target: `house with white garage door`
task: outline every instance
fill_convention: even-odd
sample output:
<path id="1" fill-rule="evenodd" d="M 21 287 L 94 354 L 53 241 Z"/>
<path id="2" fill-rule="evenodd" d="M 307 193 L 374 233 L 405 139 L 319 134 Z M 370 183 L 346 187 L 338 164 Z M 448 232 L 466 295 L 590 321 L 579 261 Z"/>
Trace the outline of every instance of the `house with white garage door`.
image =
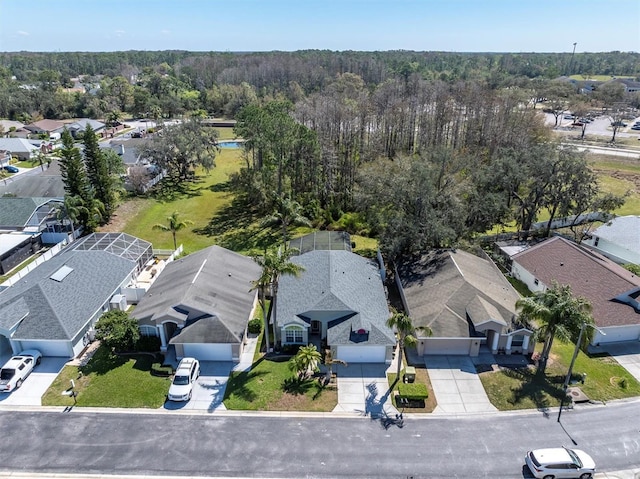
<path id="1" fill-rule="evenodd" d="M 80 354 L 86 345 L 94 325 L 101 315 L 113 307 L 114 296 L 120 297 L 122 292 L 153 257 L 152 248 L 150 243 L 122 233 L 94 233 L 70 245 L 53 257 L 34 268 L 18 281 L 0 292 L 0 354 L 11 354 L 27 349 L 37 349 L 45 356 L 51 356 L 72 358 Z"/>
<path id="2" fill-rule="evenodd" d="M 596 252 L 580 246 L 559 236 L 544 241 L 512 257 L 512 275 L 526 284 L 532 292 L 545 291 L 554 281 L 561 285 L 569 285 L 574 295 L 583 297 L 591 303 L 593 320 L 600 331 L 595 332 L 592 344 L 625 341 L 636 341 L 640 339 L 640 278 L 624 268 Z"/>
<path id="3" fill-rule="evenodd" d="M 316 340 L 330 347 L 334 357 L 350 363 L 391 363 L 396 342 L 394 332 L 385 324 L 390 315 L 379 264 L 342 248 L 342 250 L 314 250 L 292 257 L 291 261 L 305 268 L 298 276 L 282 276 L 279 281 L 275 312 L 276 340 L 282 345 L 305 345 Z"/>
<path id="4" fill-rule="evenodd" d="M 485 255 L 479 256 L 460 250 L 434 250 L 423 254 L 401 258 L 396 267 L 396 281 L 405 310 L 416 327 L 428 327 L 432 332 L 431 336 L 423 336 L 417 330 L 417 350 L 419 355 L 461 355 L 478 356 L 481 347 L 487 347 L 492 353 L 517 354 L 528 354 L 534 350 L 533 331 L 518 321 L 515 304 L 520 297 L 490 258 Z"/>
<path id="5" fill-rule="evenodd" d="M 160 336 L 162 352 L 174 347 L 177 358 L 194 357 L 203 361 L 239 361 L 246 337 L 248 322 L 254 315 L 257 305 L 257 293 L 252 288 L 252 282 L 258 279 L 262 269 L 250 258 L 218 246 L 212 246 L 168 263 L 130 315 L 139 321 L 141 335 Z"/>

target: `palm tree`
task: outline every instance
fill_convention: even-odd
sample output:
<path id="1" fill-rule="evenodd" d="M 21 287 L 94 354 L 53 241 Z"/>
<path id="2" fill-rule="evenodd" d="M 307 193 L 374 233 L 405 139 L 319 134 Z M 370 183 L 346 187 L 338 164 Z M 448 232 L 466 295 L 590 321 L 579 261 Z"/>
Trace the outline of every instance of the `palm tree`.
<path id="1" fill-rule="evenodd" d="M 265 308 L 265 299 L 268 288 L 270 287 L 273 304 L 271 309 L 274 313 L 273 324 L 273 336 L 275 341 L 276 320 L 275 319 L 276 302 L 279 279 L 281 275 L 289 275 L 298 276 L 304 269 L 302 266 L 295 263 L 290 260 L 292 256 L 299 251 L 295 249 L 291 249 L 283 250 L 279 248 L 265 251 L 264 255 L 253 257 L 254 261 L 262 268 L 262 272 L 259 278 L 253 282 L 253 290 L 259 290 L 259 300 L 262 307 L 267 351 L 270 352 L 269 331 Z"/>
<path id="2" fill-rule="evenodd" d="M 65 195 L 64 201 L 56 206 L 56 219 L 62 228 L 65 220 L 69 221 L 71 228 L 72 236 L 75 240 L 75 225 L 82 214 L 89 214 L 89 212 L 84 205 L 82 199 L 78 196 Z"/>
<path id="3" fill-rule="evenodd" d="M 429 336 L 433 335 L 430 327 L 422 327 L 414 328 L 411 319 L 405 313 L 395 312 L 387 321 L 387 326 L 396 330 L 398 341 L 398 345 L 399 353 L 397 369 L 397 376 L 396 380 L 399 380 L 402 367 L 404 347 L 407 346 L 412 346 L 416 344 L 417 340 L 414 334 L 414 330 L 418 330 Z"/>
<path id="4" fill-rule="evenodd" d="M 516 307 L 521 311 L 520 318 L 526 322 L 531 321 L 537 323 L 538 328 L 535 335 L 545 341 L 538 365 L 537 374 L 544 374 L 554 338 L 567 342 L 578 337 L 580 329 L 584 323 L 594 325 L 594 321 L 591 315 L 591 305 L 585 298 L 573 296 L 570 285 L 559 285 L 554 281 L 551 288 L 541 292 L 537 292 L 532 296 L 522 298 L 516 302 Z M 590 343 L 593 328 L 588 328 L 585 332 L 585 344 Z"/>
<path id="5" fill-rule="evenodd" d="M 290 369 L 294 371 L 298 374 L 298 378 L 301 379 L 306 376 L 309 376 L 316 370 L 321 359 L 321 355 L 314 344 L 310 344 L 307 346 L 300 347 L 296 355 L 290 360 L 289 365 Z"/>
<path id="6" fill-rule="evenodd" d="M 179 220 L 179 212 L 173 212 L 170 216 L 166 218 L 168 223 L 167 225 L 160 224 L 156 224 L 151 228 L 156 230 L 168 231 L 172 233 L 174 245 L 174 250 L 177 250 L 177 246 L 176 233 L 187 226 L 194 223 L 189 220 Z"/>
<path id="7" fill-rule="evenodd" d="M 333 365 L 342 365 L 346 367 L 349 365 L 346 361 L 336 358 L 334 358 L 330 349 L 325 350 L 325 358 L 324 362 L 327 369 L 325 380 L 325 384 L 328 384 L 331 380 L 333 373 Z"/>
<path id="8" fill-rule="evenodd" d="M 283 244 L 286 245 L 288 230 L 289 226 L 293 225 L 302 226 L 311 226 L 311 222 L 303 215 L 303 207 L 296 201 L 287 196 L 276 197 L 274 212 L 269 216 L 264 219 L 261 223 L 262 226 L 280 225 L 282 229 Z"/>

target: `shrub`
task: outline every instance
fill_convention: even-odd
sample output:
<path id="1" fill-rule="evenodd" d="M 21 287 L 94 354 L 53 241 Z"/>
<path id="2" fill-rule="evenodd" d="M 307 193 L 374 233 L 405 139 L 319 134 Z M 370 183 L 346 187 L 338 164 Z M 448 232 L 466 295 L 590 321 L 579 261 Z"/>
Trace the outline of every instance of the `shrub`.
<path id="1" fill-rule="evenodd" d="M 286 344 L 282 346 L 281 352 L 284 354 L 289 355 L 289 354 L 293 355 L 297 354 L 298 350 L 300 349 L 301 345 L 290 344 Z"/>
<path id="2" fill-rule="evenodd" d="M 619 380 L 618 384 L 621 389 L 626 389 L 628 385 L 628 381 L 626 377 L 624 377 Z"/>
<path id="3" fill-rule="evenodd" d="M 262 330 L 262 326 L 263 322 L 262 319 L 258 318 L 254 318 L 249 321 L 248 325 L 248 329 L 249 333 L 255 334 L 259 334 Z"/>
<path id="4" fill-rule="evenodd" d="M 419 383 L 400 383 L 398 387 L 398 395 L 400 398 L 404 398 L 411 401 L 416 401 L 423 400 L 427 399 L 429 395 L 428 390 L 425 384 Z"/>
<path id="5" fill-rule="evenodd" d="M 136 344 L 136 350 L 140 352 L 150 352 L 154 353 L 160 351 L 161 341 L 159 337 L 155 336 L 140 336 L 140 337 Z"/>

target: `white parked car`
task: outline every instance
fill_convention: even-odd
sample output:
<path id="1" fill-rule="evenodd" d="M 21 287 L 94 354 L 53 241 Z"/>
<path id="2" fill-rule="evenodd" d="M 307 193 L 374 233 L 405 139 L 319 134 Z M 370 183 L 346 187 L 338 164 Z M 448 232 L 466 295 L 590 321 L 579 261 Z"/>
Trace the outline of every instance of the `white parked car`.
<path id="1" fill-rule="evenodd" d="M 193 385 L 199 376 L 200 373 L 199 362 L 196 358 L 183 358 L 180 362 L 176 371 L 168 393 L 168 399 L 172 401 L 187 401 L 191 399 L 192 395 Z"/>
<path id="2" fill-rule="evenodd" d="M 25 350 L 19 354 L 10 358 L 0 369 L 0 392 L 10 392 L 20 387 L 26 378 L 41 361 L 42 355 L 38 350 Z"/>
<path id="3" fill-rule="evenodd" d="M 570 478 L 591 479 L 595 473 L 596 468 L 594 460 L 588 454 L 581 450 L 561 447 L 559 448 L 553 448 L 539 449 L 530 451 L 526 453 L 525 461 L 532 474 L 537 478 L 549 479 L 562 478 Z"/>

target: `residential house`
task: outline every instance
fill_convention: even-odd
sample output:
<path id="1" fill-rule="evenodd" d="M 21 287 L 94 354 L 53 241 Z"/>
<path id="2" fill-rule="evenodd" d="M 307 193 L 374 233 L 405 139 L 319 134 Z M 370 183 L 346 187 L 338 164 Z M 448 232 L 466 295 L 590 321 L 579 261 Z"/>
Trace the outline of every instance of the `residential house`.
<path id="1" fill-rule="evenodd" d="M 569 285 L 574 295 L 586 298 L 592 304 L 592 314 L 599 331 L 595 333 L 592 344 L 640 339 L 640 303 L 636 300 L 640 295 L 640 278 L 602 255 L 558 236 L 540 243 L 513 256 L 511 274 L 526 284 L 531 291 L 543 291 L 550 287 L 554 281 L 562 285 Z"/>
<path id="2" fill-rule="evenodd" d="M 38 154 L 39 148 L 24 138 L 0 138 L 0 150 L 5 150 L 10 152 L 11 156 L 15 157 L 21 160 L 30 160 Z"/>
<path id="3" fill-rule="evenodd" d="M 254 316 L 257 303 L 257 295 L 251 284 L 261 275 L 261 268 L 250 258 L 218 246 L 212 246 L 168 263 L 133 311 L 132 316 L 138 320 L 142 335 L 160 336 L 162 351 L 175 347 L 176 358 L 194 357 L 200 360 L 229 361 L 239 362 L 246 338 L 248 321 Z"/>
<path id="4" fill-rule="evenodd" d="M 346 249 L 331 250 L 317 249 L 292 257 L 291 261 L 305 269 L 298 276 L 284 275 L 280 277 L 275 311 L 276 341 L 282 345 L 304 345 L 317 342 L 330 348 L 333 356 L 350 363 L 391 363 L 396 342 L 394 332 L 386 324 L 390 314 L 380 271 L 382 267 L 375 262 L 351 252 L 349 243 L 345 243 Z M 311 241 L 318 247 L 323 241 Z"/>
<path id="5" fill-rule="evenodd" d="M 598 228 L 591 233 L 589 238 L 585 239 L 582 243 L 589 246 L 610 259 L 620 264 L 625 264 L 629 263 L 640 265 L 640 216 L 631 216 L 615 217 Z"/>
<path id="6" fill-rule="evenodd" d="M 415 327 L 418 339 L 417 350 L 420 355 L 444 354 L 478 356 L 481 347 L 488 347 L 492 353 L 527 354 L 533 350 L 534 344 L 531 338 L 534 332 L 518 322 L 515 304 L 520 297 L 491 259 L 485 256 L 481 257 L 461 250 L 436 250 L 417 256 L 404 258 L 397 264 L 396 281 L 404 307 Z M 431 337 L 420 332 L 419 327 L 428 327 L 432 333 Z"/>
<path id="7" fill-rule="evenodd" d="M 0 120 L 0 132 L 2 137 L 15 137 L 24 138 L 28 137 L 30 132 L 24 128 L 24 124 L 20 122 L 16 121 L 8 120 Z"/>
<path id="8" fill-rule="evenodd" d="M 10 164 L 12 157 L 10 152 L 9 151 L 0 149 L 0 168 L 7 166 Z"/>
<path id="9" fill-rule="evenodd" d="M 50 163 L 46 162 L 41 166 L 37 166 L 35 174 L 25 175 L 19 175 L 12 178 L 10 182 L 4 182 L 0 181 L 0 197 L 14 197 L 25 198 L 38 197 L 58 199 L 62 199 L 65 195 L 64 186 L 61 176 L 58 160 L 54 158 Z"/>
<path id="10" fill-rule="evenodd" d="M 63 131 L 65 127 L 65 123 L 55 120 L 45 119 L 30 124 L 25 126 L 24 128 L 37 135 L 42 134 L 46 134 L 50 136 L 59 136 Z"/>
<path id="11" fill-rule="evenodd" d="M 58 206 L 62 203 L 62 199 L 36 197 L 28 198 L 6 197 L 0 197 L 0 230 L 9 231 L 22 231 L 32 233 L 39 233 L 46 230 L 48 222 L 55 220 L 56 211 Z"/>
<path id="12" fill-rule="evenodd" d="M 106 124 L 100 121 L 86 118 L 76 119 L 73 123 L 68 123 L 66 126 L 73 138 L 77 137 L 79 133 L 84 132 L 88 125 L 92 128 L 97 135 L 100 136 L 106 127 Z"/>
<path id="13" fill-rule="evenodd" d="M 34 268 L 16 283 L 0 292 L 0 354 L 11 354 L 26 349 L 39 349 L 45 356 L 66 357 L 72 358 L 79 355 L 87 343 L 94 324 L 103 313 L 114 307 L 123 307 L 120 294 L 152 256 L 151 244 L 131 236 L 119 233 L 95 233 L 65 248 L 61 252 Z M 119 298 L 114 302 L 114 295 Z"/>

